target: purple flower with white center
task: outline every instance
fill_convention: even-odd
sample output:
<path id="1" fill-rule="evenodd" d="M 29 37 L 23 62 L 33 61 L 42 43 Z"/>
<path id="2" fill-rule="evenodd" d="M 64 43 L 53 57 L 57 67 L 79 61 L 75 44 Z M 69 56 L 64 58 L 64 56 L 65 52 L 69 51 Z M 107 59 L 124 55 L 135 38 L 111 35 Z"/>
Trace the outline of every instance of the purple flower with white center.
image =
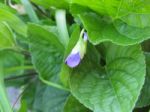
<path id="1" fill-rule="evenodd" d="M 71 52 L 66 59 L 65 62 L 69 67 L 73 68 L 79 65 L 84 56 L 86 52 L 87 41 L 88 39 L 87 33 L 83 32 L 85 31 L 83 29 L 80 34 L 80 37 L 77 43 L 74 48 L 73 48 Z"/>

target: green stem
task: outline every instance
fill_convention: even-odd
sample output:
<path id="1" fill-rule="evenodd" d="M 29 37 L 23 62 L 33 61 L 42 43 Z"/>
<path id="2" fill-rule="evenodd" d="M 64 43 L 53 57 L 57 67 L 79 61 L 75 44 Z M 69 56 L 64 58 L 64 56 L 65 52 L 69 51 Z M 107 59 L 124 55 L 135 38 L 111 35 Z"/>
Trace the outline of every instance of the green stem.
<path id="1" fill-rule="evenodd" d="M 59 37 L 61 38 L 59 38 L 62 44 L 66 47 L 69 41 L 69 36 L 67 28 L 66 19 L 66 11 L 64 10 L 57 10 L 56 13 L 56 17 L 55 15 L 58 30 L 59 34 Z"/>
<path id="2" fill-rule="evenodd" d="M 23 4 L 28 15 L 31 21 L 35 23 L 39 23 L 39 20 L 34 10 L 33 9 L 31 4 L 29 0 L 21 0 L 22 4 Z"/>
<path id="3" fill-rule="evenodd" d="M 37 76 L 39 74 L 33 73 L 28 73 L 30 74 L 26 74 L 18 76 L 14 76 L 6 78 L 5 77 L 5 81 L 18 80 L 19 79 L 20 80 L 26 78 L 31 78 Z"/>
<path id="4" fill-rule="evenodd" d="M 9 101 L 7 97 L 7 94 L 5 89 L 3 75 L 3 70 L 1 65 L 0 67 L 0 104 L 1 106 L 0 107 L 2 108 L 2 112 L 13 112 L 13 111 L 10 105 Z"/>
<path id="5" fill-rule="evenodd" d="M 6 69 L 7 70 L 4 72 L 9 73 L 19 70 L 30 70 L 34 69 L 32 65 L 27 65 L 29 66 L 17 66 Z"/>
<path id="6" fill-rule="evenodd" d="M 44 79 L 42 79 L 44 78 L 39 75 L 40 80 L 44 83 L 50 86 L 60 89 L 65 91 L 69 91 L 69 89 L 65 87 L 64 87 L 61 85 L 48 81 L 47 81 Z"/>

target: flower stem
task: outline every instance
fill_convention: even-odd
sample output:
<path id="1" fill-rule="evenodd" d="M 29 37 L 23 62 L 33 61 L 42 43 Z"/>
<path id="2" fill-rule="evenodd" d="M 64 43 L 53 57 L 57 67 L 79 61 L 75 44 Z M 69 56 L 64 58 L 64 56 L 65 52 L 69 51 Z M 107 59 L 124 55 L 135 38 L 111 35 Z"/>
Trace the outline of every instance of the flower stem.
<path id="1" fill-rule="evenodd" d="M 69 41 L 69 36 L 67 28 L 66 19 L 66 11 L 64 10 L 57 10 L 56 13 L 56 17 L 55 15 L 58 30 L 59 34 L 59 39 L 64 46 L 66 47 Z"/>

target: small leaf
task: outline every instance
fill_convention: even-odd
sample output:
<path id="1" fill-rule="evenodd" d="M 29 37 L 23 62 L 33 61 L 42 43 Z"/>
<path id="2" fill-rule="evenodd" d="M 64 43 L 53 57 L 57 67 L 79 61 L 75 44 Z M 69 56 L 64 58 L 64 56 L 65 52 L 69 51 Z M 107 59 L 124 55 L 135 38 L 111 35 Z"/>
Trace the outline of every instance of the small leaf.
<path id="1" fill-rule="evenodd" d="M 76 69 L 74 69 L 71 75 L 70 79 L 70 83 L 71 91 L 73 95 L 76 98 L 87 107 L 94 111 L 95 112 L 131 112 L 133 109 L 137 100 L 141 90 L 144 83 L 146 68 L 144 57 L 144 56 L 139 45 L 133 46 L 129 46 L 125 47 L 119 46 L 109 43 L 105 44 L 104 44 L 106 64 L 103 68 L 94 61 L 93 62 L 90 55 L 94 55 L 93 54 L 92 50 L 88 51 L 87 56 L 81 65 Z"/>

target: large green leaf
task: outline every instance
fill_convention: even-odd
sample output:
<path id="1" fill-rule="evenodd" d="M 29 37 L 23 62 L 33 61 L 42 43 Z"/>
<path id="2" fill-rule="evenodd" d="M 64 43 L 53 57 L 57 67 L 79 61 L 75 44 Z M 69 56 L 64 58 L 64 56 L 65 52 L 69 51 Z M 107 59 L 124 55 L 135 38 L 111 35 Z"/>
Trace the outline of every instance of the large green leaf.
<path id="1" fill-rule="evenodd" d="M 13 48 L 15 45 L 14 37 L 12 32 L 7 23 L 5 22 L 0 22 L 0 50 L 9 48 Z"/>
<path id="2" fill-rule="evenodd" d="M 33 24 L 29 24 L 28 29 L 30 41 L 30 52 L 31 50 L 32 61 L 34 65 L 36 70 L 39 74 L 40 79 L 44 82 L 50 85 L 61 88 L 60 87 L 60 86 L 55 83 L 60 83 L 59 78 L 59 73 L 61 68 L 61 64 L 63 60 L 64 50 L 64 46 L 63 46 L 55 35 L 55 33 L 49 31 L 42 27 L 38 25 Z"/>
<path id="3" fill-rule="evenodd" d="M 110 41 L 116 44 L 121 45 L 130 45 L 142 42 L 142 41 L 147 39 L 150 38 L 150 34 L 149 32 L 150 28 L 138 28 L 130 26 L 122 22 L 117 22 L 113 24 L 112 22 L 108 22 L 108 19 L 107 21 L 103 18 L 94 13 L 82 13 L 84 14 L 80 14 L 80 18 L 84 26 L 88 33 L 90 42 L 92 42 L 94 44 L 98 44 L 105 41 Z M 115 20 L 118 21 L 120 20 Z"/>
<path id="4" fill-rule="evenodd" d="M 72 94 L 82 103 L 87 107 L 94 111 L 95 112 L 131 112 L 134 107 L 140 93 L 140 91 L 144 83 L 146 69 L 145 60 L 144 56 L 141 50 L 140 46 L 136 45 L 137 46 L 129 46 L 125 47 L 119 46 L 109 43 L 107 43 L 103 49 L 105 49 L 105 54 L 106 64 L 103 68 L 94 61 L 91 61 L 95 59 L 93 58 L 92 60 L 91 55 L 94 55 L 92 51 L 93 50 L 88 51 L 88 52 L 85 58 L 78 68 L 73 70 L 72 74 L 70 78 L 70 85 Z"/>
<path id="5" fill-rule="evenodd" d="M 106 1 L 98 0 L 93 1 L 87 0 L 67 0 L 78 5 L 78 9 L 77 7 L 74 11 L 78 12 L 82 12 L 84 6 L 84 12 L 86 8 L 87 12 L 89 9 L 87 8 L 89 8 L 98 13 L 102 15 L 110 16 L 113 19 L 111 20 L 120 19 L 122 20 L 129 25 L 142 28 L 149 26 L 150 26 L 150 1 L 148 0 L 129 0 L 119 0 L 121 1 L 115 0 L 104 0 Z"/>
<path id="6" fill-rule="evenodd" d="M 54 7 L 61 8 L 68 8 L 68 3 L 64 0 L 30 0 L 33 2 L 46 8 Z"/>
<path id="7" fill-rule="evenodd" d="M 133 7 L 135 0 L 119 0 L 121 1 L 115 0 L 93 0 L 95 1 L 87 0 L 67 0 L 70 1 L 72 3 L 78 4 L 84 6 L 85 6 L 100 14 L 107 15 L 109 15 L 114 18 L 117 18 L 121 16 L 125 15 L 130 12 L 133 8 Z"/>
<path id="8" fill-rule="evenodd" d="M 2 9 L 0 9 L 0 21 L 6 21 L 14 31 L 18 32 L 17 33 L 22 35 L 25 36 L 27 35 L 27 28 L 24 22 L 23 24 L 23 21 L 22 21 L 16 16 L 10 12 L 6 10 Z"/>
<path id="9" fill-rule="evenodd" d="M 134 0 L 130 1 L 132 0 L 92 0 L 94 1 L 88 0 L 67 0 L 71 3 L 79 4 L 79 5 L 87 7 L 100 14 L 112 16 L 111 17 L 114 19 L 122 17 L 130 13 L 131 13 L 131 14 L 136 12 L 139 13 L 150 13 L 150 9 L 149 11 L 150 6 L 144 4 L 148 3 L 148 0 L 144 0 L 140 1 Z"/>
<path id="10" fill-rule="evenodd" d="M 148 105 L 150 105 L 150 54 L 149 53 L 145 53 L 146 59 L 147 73 L 145 81 L 145 83 L 142 89 L 141 94 L 139 97 L 139 99 L 136 106 L 139 107 L 144 107 Z"/>
<path id="11" fill-rule="evenodd" d="M 69 96 L 65 104 L 63 112 L 92 112 L 84 106 L 77 100 L 72 96 Z"/>
<path id="12" fill-rule="evenodd" d="M 42 84 L 38 84 L 37 87 L 36 95 L 35 96 L 34 107 L 34 111 L 43 112 L 61 112 L 64 106 L 66 100 L 68 96 L 68 92 L 61 90 L 60 90 L 56 88 L 50 87 Z"/>

